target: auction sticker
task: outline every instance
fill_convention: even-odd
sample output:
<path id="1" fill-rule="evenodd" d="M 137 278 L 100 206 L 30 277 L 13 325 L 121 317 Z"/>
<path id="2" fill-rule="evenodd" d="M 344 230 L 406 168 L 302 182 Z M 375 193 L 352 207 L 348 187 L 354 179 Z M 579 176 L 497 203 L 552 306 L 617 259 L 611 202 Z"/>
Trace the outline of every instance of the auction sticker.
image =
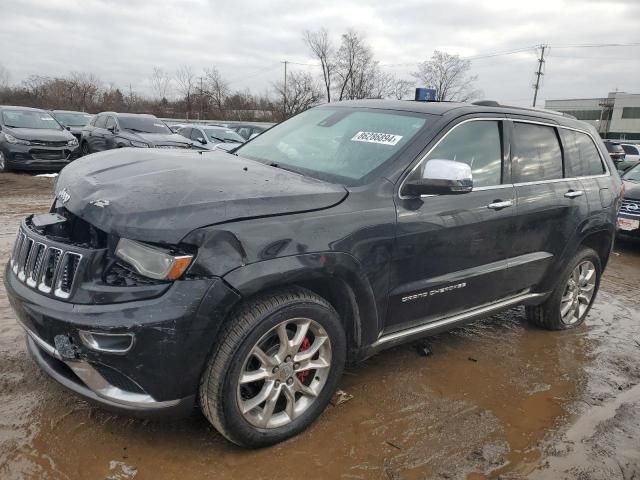
<path id="1" fill-rule="evenodd" d="M 360 131 L 350 140 L 355 141 L 373 143 L 395 146 L 404 136 L 383 133 L 373 132 L 366 132 Z"/>

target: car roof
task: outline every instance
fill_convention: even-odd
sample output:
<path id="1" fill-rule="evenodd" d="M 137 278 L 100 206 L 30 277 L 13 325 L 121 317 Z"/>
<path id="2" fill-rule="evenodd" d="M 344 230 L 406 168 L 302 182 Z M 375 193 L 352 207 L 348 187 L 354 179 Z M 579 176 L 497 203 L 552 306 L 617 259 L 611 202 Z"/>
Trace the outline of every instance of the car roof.
<path id="1" fill-rule="evenodd" d="M 90 113 L 86 112 L 79 111 L 65 110 L 52 110 L 52 112 L 57 113 L 70 113 L 86 115 L 91 115 Z"/>
<path id="2" fill-rule="evenodd" d="M 97 115 L 114 115 L 120 117 L 145 117 L 157 119 L 156 115 L 148 114 L 124 113 L 122 113 L 111 111 L 104 111 L 96 114 Z"/>
<path id="3" fill-rule="evenodd" d="M 319 108 L 334 107 L 346 107 L 391 110 L 442 116 L 448 114 L 461 115 L 479 113 L 497 113 L 515 115 L 523 115 L 550 120 L 554 123 L 570 125 L 580 124 L 585 125 L 574 117 L 556 111 L 529 107 L 522 107 L 506 105 L 502 105 L 494 101 L 486 100 L 470 103 L 445 101 L 441 102 L 427 102 L 408 100 L 395 100 L 365 99 L 334 102 L 320 106 Z"/>
<path id="4" fill-rule="evenodd" d="M 41 112 L 45 112 L 45 110 L 38 108 L 26 107 L 20 106 L 0 105 L 0 110 L 13 110 L 30 111 Z"/>

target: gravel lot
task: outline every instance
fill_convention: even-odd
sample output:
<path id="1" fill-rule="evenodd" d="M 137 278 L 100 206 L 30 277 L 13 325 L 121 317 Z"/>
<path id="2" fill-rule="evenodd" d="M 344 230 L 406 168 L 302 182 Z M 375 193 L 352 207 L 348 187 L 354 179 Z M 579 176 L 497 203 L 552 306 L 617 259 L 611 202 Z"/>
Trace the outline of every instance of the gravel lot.
<path id="1" fill-rule="evenodd" d="M 525 324 L 523 309 L 516 309 L 429 339 L 434 354 L 425 358 L 411 345 L 387 351 L 346 372 L 340 387 L 354 398 L 329 408 L 307 432 L 281 445 L 257 451 L 246 451 L 226 443 L 198 413 L 181 421 L 143 421 L 103 411 L 56 384 L 38 370 L 27 354 L 23 334 L 9 306 L 4 289 L 0 286 L 0 477 L 4 480 L 25 479 L 249 479 L 327 478 L 348 479 L 480 479 L 484 478 L 599 479 L 640 479 L 640 243 L 619 240 L 586 325 L 569 332 L 546 332 Z M 0 264 L 6 264 L 17 224 L 26 213 L 47 211 L 52 199 L 52 179 L 4 173 L 0 178 Z"/>

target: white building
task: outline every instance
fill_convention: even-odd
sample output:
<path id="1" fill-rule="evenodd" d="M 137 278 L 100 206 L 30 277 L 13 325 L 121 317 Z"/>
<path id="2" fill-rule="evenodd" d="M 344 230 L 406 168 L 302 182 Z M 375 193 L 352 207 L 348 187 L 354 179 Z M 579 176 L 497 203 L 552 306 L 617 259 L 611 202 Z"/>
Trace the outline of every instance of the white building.
<path id="1" fill-rule="evenodd" d="M 545 104 L 545 108 L 570 114 L 595 126 L 603 138 L 640 141 L 640 94 L 631 94 L 623 92 L 610 92 L 606 98 L 547 100 Z"/>

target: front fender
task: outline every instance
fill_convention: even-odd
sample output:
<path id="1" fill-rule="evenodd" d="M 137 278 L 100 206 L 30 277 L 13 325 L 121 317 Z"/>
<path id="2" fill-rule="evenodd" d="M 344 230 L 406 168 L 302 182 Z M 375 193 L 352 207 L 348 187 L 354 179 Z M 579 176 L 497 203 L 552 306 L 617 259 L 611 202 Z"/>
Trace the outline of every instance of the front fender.
<path id="1" fill-rule="evenodd" d="M 222 278 L 244 298 L 246 298 L 266 290 L 293 285 L 303 285 L 312 284 L 324 286 L 328 289 L 341 292 L 338 298 L 347 303 L 351 298 L 355 304 L 351 310 L 351 318 L 346 320 L 354 324 L 345 326 L 352 333 L 357 348 L 371 344 L 376 340 L 381 327 L 380 323 L 381 315 L 378 311 L 373 290 L 359 262 L 352 255 L 342 252 L 320 252 L 275 258 L 254 263 L 235 269 Z M 343 310 L 342 305 L 334 305 L 339 312 Z"/>

